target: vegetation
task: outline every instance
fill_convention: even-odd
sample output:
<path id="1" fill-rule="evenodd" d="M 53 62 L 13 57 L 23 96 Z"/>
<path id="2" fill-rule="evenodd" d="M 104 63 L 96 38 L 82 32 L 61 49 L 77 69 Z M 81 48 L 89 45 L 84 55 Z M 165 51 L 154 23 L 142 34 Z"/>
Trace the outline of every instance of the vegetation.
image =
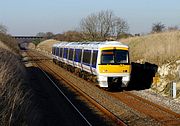
<path id="1" fill-rule="evenodd" d="M 0 25 L 0 41 L 4 43 L 6 45 L 11 49 L 14 50 L 15 53 L 18 53 L 19 51 L 18 42 L 10 36 L 11 35 L 6 34 L 7 30 L 6 26 L 2 25 Z"/>
<path id="2" fill-rule="evenodd" d="M 49 40 L 42 41 L 41 43 L 37 45 L 37 48 L 43 51 L 49 51 L 47 52 L 51 53 L 52 47 L 52 45 L 58 42 L 58 41 L 53 39 L 49 39 Z"/>
<path id="3" fill-rule="evenodd" d="M 160 22 L 156 23 L 154 23 L 152 27 L 152 33 L 157 33 L 161 32 L 165 30 L 165 25 Z"/>
<path id="4" fill-rule="evenodd" d="M 118 36 L 123 33 L 127 32 L 129 27 L 128 26 L 127 22 L 121 18 L 114 15 L 113 11 L 112 11 L 106 10 L 108 11 L 101 11 L 96 14 L 97 13 L 94 13 L 81 20 L 80 27 L 84 35 L 90 37 L 87 39 L 93 40 L 91 41 L 98 40 L 106 40 L 106 38 L 113 36 Z"/>
<path id="5" fill-rule="evenodd" d="M 69 31 L 65 32 L 63 34 L 59 34 L 55 35 L 54 39 L 64 41 L 73 42 L 82 41 L 86 41 L 86 39 L 84 38 L 86 38 L 83 34 L 82 32 L 74 31 Z"/>
<path id="6" fill-rule="evenodd" d="M 27 108 L 29 105 L 27 98 L 28 90 L 27 92 L 24 86 L 26 82 L 26 74 L 25 69 L 23 65 L 20 61 L 20 57 L 18 54 L 18 43 L 8 35 L 4 32 L 0 32 L 0 124 L 1 126 L 22 125 L 26 125 L 26 121 L 25 120 L 27 112 L 26 113 Z M 0 31 L 4 31 L 5 30 L 0 30 Z"/>
<path id="7" fill-rule="evenodd" d="M 51 32 L 48 32 L 44 33 L 44 32 L 40 32 L 35 35 L 38 37 L 43 37 L 44 40 L 48 39 L 52 39 L 54 36 L 55 35 Z"/>
<path id="8" fill-rule="evenodd" d="M 175 60 L 179 58 L 180 58 L 180 36 L 180 31 L 168 31 L 170 32 L 165 32 L 147 35 L 147 36 L 134 37 L 124 40 L 124 42 L 130 46 L 130 50 L 131 60 L 134 61 L 141 60 L 152 63 L 159 64 L 159 65 L 165 63 Z"/>
<path id="9" fill-rule="evenodd" d="M 28 104 L 24 102 L 28 102 L 25 100 L 27 92 L 25 94 L 25 90 L 23 86 L 23 83 L 25 83 L 25 70 L 19 60 L 19 57 L 11 52 L 4 49 L 0 48 L 0 125 L 3 126 L 17 125 L 21 125 L 25 123 L 25 111 Z"/>
<path id="10" fill-rule="evenodd" d="M 123 33 L 119 35 L 118 34 L 117 39 L 121 39 L 126 38 L 133 37 L 133 35 L 127 33 Z"/>
<path id="11" fill-rule="evenodd" d="M 36 39 L 31 42 L 37 46 L 42 40 L 43 39 L 41 39 Z"/>
<path id="12" fill-rule="evenodd" d="M 7 30 L 7 27 L 1 24 L 0 27 L 0 33 L 6 34 Z"/>
<path id="13" fill-rule="evenodd" d="M 20 53 L 19 52 L 18 42 L 9 35 L 5 34 L 0 32 L 0 41 L 4 43 L 6 45 L 16 53 Z"/>
<path id="14" fill-rule="evenodd" d="M 179 29 L 178 26 L 170 26 L 170 28 L 169 26 L 167 30 L 170 31 L 177 31 Z"/>

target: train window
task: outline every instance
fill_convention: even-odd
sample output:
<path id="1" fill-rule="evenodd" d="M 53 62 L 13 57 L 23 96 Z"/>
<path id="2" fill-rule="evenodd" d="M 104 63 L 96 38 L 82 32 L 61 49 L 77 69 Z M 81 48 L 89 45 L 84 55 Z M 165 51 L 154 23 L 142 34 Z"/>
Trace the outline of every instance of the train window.
<path id="1" fill-rule="evenodd" d="M 84 50 L 83 55 L 83 63 L 87 64 L 88 66 L 90 64 L 91 56 L 91 50 Z"/>
<path id="2" fill-rule="evenodd" d="M 128 59 L 129 61 L 128 55 L 128 51 L 126 50 L 117 50 L 115 54 L 116 63 L 128 63 L 129 62 Z"/>
<path id="3" fill-rule="evenodd" d="M 57 46 L 56 51 L 55 53 L 57 53 L 54 55 L 58 56 L 59 52 L 59 48 Z"/>
<path id="4" fill-rule="evenodd" d="M 59 56 L 62 57 L 63 48 L 60 48 L 60 51 Z"/>
<path id="5" fill-rule="evenodd" d="M 63 58 L 66 58 L 67 60 L 68 52 L 68 48 L 64 48 L 64 51 Z"/>
<path id="6" fill-rule="evenodd" d="M 54 55 L 56 55 L 56 48 L 58 47 L 55 47 L 54 50 Z"/>
<path id="7" fill-rule="evenodd" d="M 75 56 L 74 61 L 77 62 L 81 62 L 81 60 L 82 50 L 80 49 L 75 49 Z"/>
<path id="8" fill-rule="evenodd" d="M 74 49 L 69 49 L 69 60 L 73 60 L 73 55 Z"/>
<path id="9" fill-rule="evenodd" d="M 101 57 L 101 63 L 104 64 L 121 64 L 119 63 L 125 64 L 129 63 L 128 58 L 129 60 L 128 55 L 128 51 L 126 50 L 103 50 L 101 54 L 102 54 Z"/>
<path id="10" fill-rule="evenodd" d="M 55 56 L 56 47 L 54 47 L 54 54 Z"/>
<path id="11" fill-rule="evenodd" d="M 92 67 L 96 68 L 97 59 L 98 51 L 96 50 L 93 51 L 92 63 Z"/>
<path id="12" fill-rule="evenodd" d="M 53 51 L 54 56 L 55 54 L 56 46 L 55 48 L 54 46 Z"/>

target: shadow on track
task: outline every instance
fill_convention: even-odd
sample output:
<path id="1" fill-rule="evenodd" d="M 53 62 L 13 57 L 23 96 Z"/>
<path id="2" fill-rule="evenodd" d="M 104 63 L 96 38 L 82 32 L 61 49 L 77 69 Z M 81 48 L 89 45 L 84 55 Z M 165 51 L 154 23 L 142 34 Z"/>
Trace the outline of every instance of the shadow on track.
<path id="1" fill-rule="evenodd" d="M 30 99 L 31 103 L 30 108 L 29 108 L 27 117 L 28 123 L 29 126 L 60 126 L 66 125 L 70 126 L 77 125 L 85 125 L 84 123 L 77 113 L 71 108 L 70 104 L 65 101 L 63 97 L 51 83 L 47 80 L 45 76 L 39 68 L 35 67 L 28 67 L 27 70 L 29 74 L 29 76 L 30 82 L 28 87 L 30 88 L 32 95 Z M 104 126 L 108 125 L 112 125 L 113 124 L 108 124 L 109 122 L 105 120 L 105 118 L 104 117 L 100 117 L 95 110 L 87 105 L 87 103 L 82 101 L 79 97 L 78 94 L 72 91 L 68 88 L 62 84 L 55 78 L 51 74 L 47 73 L 54 82 L 58 84 L 58 86 L 66 95 L 86 117 L 93 125 L 104 125 Z"/>
<path id="2" fill-rule="evenodd" d="M 152 64 L 147 62 L 144 63 L 146 64 L 141 64 L 132 62 L 131 65 L 132 66 L 131 77 L 128 87 L 127 86 L 126 90 L 140 90 L 149 89 L 151 86 L 153 81 L 153 77 L 154 77 L 157 71 L 158 67 L 156 64 Z"/>

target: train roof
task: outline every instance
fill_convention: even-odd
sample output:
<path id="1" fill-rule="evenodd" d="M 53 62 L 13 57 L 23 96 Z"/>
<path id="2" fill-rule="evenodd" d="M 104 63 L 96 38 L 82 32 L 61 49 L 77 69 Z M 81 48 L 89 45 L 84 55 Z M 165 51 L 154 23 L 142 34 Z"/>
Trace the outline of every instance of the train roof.
<path id="1" fill-rule="evenodd" d="M 104 47 L 112 47 L 116 46 L 117 47 L 121 47 L 128 48 L 128 46 L 124 44 L 120 43 L 122 42 L 114 41 L 104 41 L 102 42 L 60 42 L 53 45 L 53 47 L 62 47 L 77 48 L 86 48 L 84 49 L 88 48 L 86 49 L 91 48 L 96 49 Z"/>

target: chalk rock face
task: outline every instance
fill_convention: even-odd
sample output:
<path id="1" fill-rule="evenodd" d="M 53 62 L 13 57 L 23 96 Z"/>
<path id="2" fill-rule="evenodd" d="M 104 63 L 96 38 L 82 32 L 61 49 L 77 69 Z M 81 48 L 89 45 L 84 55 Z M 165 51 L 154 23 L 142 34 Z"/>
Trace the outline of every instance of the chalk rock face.
<path id="1" fill-rule="evenodd" d="M 180 60 L 178 60 L 177 62 L 176 60 L 177 67 L 178 77 L 180 81 Z"/>
<path id="2" fill-rule="evenodd" d="M 164 65 L 163 65 L 158 68 L 158 72 L 161 77 L 163 77 L 167 76 L 170 70 L 168 65 L 166 64 Z"/>
<path id="3" fill-rule="evenodd" d="M 158 70 L 157 74 L 158 72 L 159 78 L 160 78 L 158 83 L 157 84 L 152 86 L 152 88 L 159 92 L 160 92 L 165 95 L 169 95 L 169 91 L 171 86 L 169 85 L 173 82 L 176 82 L 177 86 L 177 90 L 180 90 L 180 60 L 166 64 L 161 65 L 163 66 L 159 66 Z"/>
<path id="4" fill-rule="evenodd" d="M 170 80 L 173 79 L 177 80 L 180 76 L 180 60 L 173 63 L 171 63 L 165 64 L 163 65 L 158 68 L 158 74 L 159 74 L 161 78 L 167 78 L 167 76 Z"/>

